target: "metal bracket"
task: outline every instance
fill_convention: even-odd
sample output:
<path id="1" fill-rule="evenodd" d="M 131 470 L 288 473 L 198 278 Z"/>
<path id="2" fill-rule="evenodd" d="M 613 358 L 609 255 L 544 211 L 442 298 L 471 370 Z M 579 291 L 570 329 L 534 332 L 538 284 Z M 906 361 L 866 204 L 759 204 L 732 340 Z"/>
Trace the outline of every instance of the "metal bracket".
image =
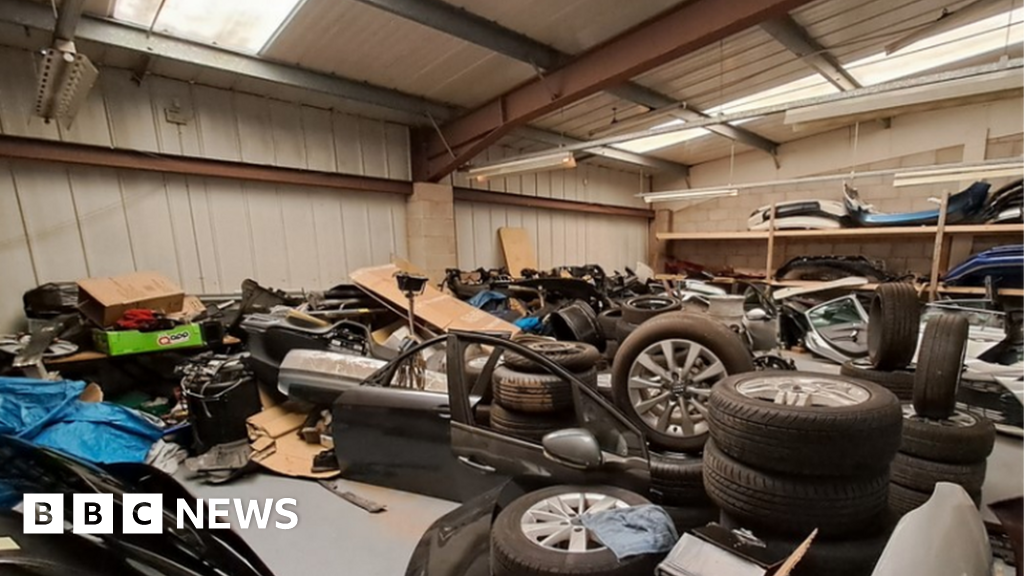
<path id="1" fill-rule="evenodd" d="M 430 112 L 425 112 L 432 125 L 442 142 L 450 156 L 454 159 L 457 158 L 451 147 L 448 142 L 438 124 Z"/>

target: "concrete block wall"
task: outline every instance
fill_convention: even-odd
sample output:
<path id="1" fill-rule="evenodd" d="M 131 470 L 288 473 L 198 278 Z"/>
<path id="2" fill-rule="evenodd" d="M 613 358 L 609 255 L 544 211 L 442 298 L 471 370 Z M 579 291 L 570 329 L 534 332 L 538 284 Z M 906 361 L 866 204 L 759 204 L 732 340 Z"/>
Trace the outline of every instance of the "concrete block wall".
<path id="1" fill-rule="evenodd" d="M 406 209 L 407 238 L 409 261 L 423 269 L 434 284 L 443 280 L 445 269 L 456 267 L 458 263 L 452 187 L 445 184 L 413 183 L 413 195 L 408 198 Z"/>

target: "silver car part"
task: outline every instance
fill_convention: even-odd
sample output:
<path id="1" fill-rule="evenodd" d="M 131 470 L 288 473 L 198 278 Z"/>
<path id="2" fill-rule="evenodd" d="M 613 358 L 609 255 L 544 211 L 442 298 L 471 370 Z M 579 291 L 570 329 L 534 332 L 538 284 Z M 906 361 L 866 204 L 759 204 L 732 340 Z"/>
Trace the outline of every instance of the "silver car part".
<path id="1" fill-rule="evenodd" d="M 653 429 L 672 436 L 689 437 L 700 435 L 708 431 L 706 404 L 713 385 L 727 375 L 722 361 L 709 349 L 694 341 L 683 339 L 666 339 L 650 345 L 639 354 L 629 369 L 628 394 L 632 408 L 639 417 Z"/>
<path id="2" fill-rule="evenodd" d="M 963 488 L 952 483 L 938 482 L 931 498 L 923 505 L 904 516 L 897 525 L 871 576 L 904 576 L 915 574 L 934 576 L 989 576 L 993 559 L 985 526 L 975 505 Z"/>
<path id="3" fill-rule="evenodd" d="M 520 527 L 525 537 L 535 544 L 543 548 L 570 553 L 584 553 L 607 549 L 604 545 L 594 538 L 580 520 L 582 516 L 608 510 L 630 507 L 627 503 L 610 495 L 586 492 L 579 493 L 560 494 L 540 501 L 529 508 L 523 515 L 520 521 Z"/>

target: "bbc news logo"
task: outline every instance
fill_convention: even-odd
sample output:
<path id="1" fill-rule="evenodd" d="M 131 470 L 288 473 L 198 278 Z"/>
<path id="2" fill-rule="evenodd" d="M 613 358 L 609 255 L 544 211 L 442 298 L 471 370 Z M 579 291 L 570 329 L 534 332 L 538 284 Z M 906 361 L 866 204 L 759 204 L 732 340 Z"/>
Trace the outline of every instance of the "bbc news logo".
<path id="1" fill-rule="evenodd" d="M 292 529 L 298 524 L 298 518 L 293 508 L 298 504 L 293 498 L 253 500 L 214 498 L 207 499 L 205 507 L 202 499 L 196 499 L 193 507 L 186 499 L 177 498 L 176 503 L 176 528 L 182 529 L 188 525 L 200 529 L 230 529 L 231 525 L 226 519 L 233 508 L 239 528 L 246 529 L 253 525 L 258 529 L 266 529 L 270 526 L 282 530 Z M 112 494 L 73 494 L 71 517 L 72 532 L 78 534 L 113 534 L 114 522 L 117 511 Z M 121 495 L 121 525 L 123 534 L 158 534 L 163 532 L 165 519 L 162 494 L 126 494 Z M 23 531 L 27 534 L 57 534 L 65 531 L 64 494 L 23 494 Z M 272 511 L 279 517 L 271 524 Z"/>

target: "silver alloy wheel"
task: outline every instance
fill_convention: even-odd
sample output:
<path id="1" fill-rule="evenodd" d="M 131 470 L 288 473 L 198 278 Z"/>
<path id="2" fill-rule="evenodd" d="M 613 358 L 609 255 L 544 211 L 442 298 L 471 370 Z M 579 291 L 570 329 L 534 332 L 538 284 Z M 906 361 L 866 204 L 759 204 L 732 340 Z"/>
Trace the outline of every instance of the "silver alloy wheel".
<path id="1" fill-rule="evenodd" d="M 608 510 L 630 507 L 626 502 L 610 495 L 588 492 L 561 494 L 539 501 L 528 509 L 523 515 L 520 521 L 521 530 L 528 540 L 544 548 L 572 553 L 594 552 L 607 548 L 594 538 L 580 520 L 582 516 Z"/>
<path id="2" fill-rule="evenodd" d="M 628 382 L 628 397 L 635 413 L 651 428 L 667 435 L 678 437 L 692 437 L 708 432 L 706 404 L 713 385 L 727 375 L 725 367 L 721 360 L 707 348 L 693 341 L 684 339 L 669 339 L 657 342 L 644 349 L 633 362 L 630 368 Z"/>
<path id="3" fill-rule="evenodd" d="M 973 415 L 962 410 L 955 410 L 953 414 L 949 418 L 938 420 L 926 418 L 918 415 L 910 403 L 904 403 L 902 407 L 904 418 L 946 427 L 961 427 L 965 428 L 974 426 L 978 423 L 978 419 Z"/>
<path id="4" fill-rule="evenodd" d="M 835 379 L 824 379 L 812 376 L 799 376 L 780 376 L 753 378 L 736 385 L 736 391 L 746 397 L 784 405 L 799 406 L 842 407 L 860 405 L 871 397 L 870 391 L 859 384 Z"/>

